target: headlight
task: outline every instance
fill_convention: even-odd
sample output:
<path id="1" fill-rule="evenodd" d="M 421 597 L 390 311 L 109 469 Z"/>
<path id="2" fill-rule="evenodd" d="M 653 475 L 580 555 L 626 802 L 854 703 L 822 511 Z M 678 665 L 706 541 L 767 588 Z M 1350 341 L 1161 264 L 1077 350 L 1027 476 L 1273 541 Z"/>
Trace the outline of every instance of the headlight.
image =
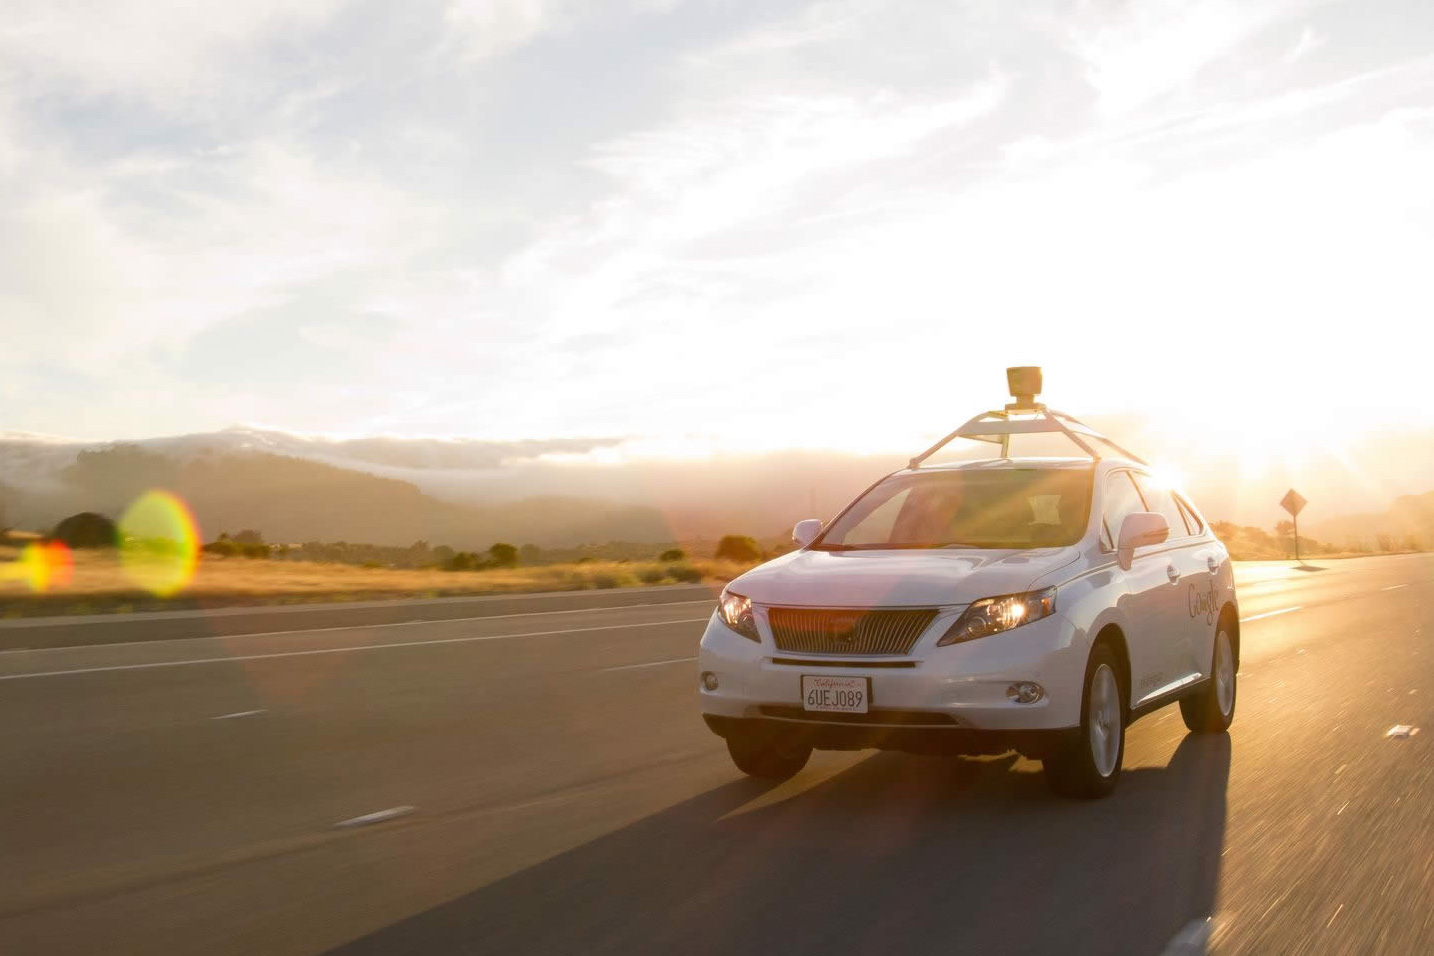
<path id="1" fill-rule="evenodd" d="M 1049 588 L 1041 591 L 981 599 L 971 604 L 938 642 L 938 647 L 977 639 L 1015 628 L 1047 616 L 1054 612 L 1056 588 Z"/>
<path id="2" fill-rule="evenodd" d="M 719 599 L 718 614 L 720 618 L 730 629 L 751 640 L 760 642 L 760 638 L 756 626 L 750 599 L 746 597 L 724 589 Z"/>

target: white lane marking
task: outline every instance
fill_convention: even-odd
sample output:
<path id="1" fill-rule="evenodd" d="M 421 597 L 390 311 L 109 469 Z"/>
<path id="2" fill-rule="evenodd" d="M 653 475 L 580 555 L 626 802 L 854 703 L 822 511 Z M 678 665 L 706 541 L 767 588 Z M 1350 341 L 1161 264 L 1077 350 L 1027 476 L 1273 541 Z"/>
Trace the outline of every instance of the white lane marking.
<path id="1" fill-rule="evenodd" d="M 231 713 L 210 718 L 213 720 L 224 720 L 241 718 L 263 714 L 267 712 L 265 709 L 256 709 L 247 711 Z"/>
<path id="2" fill-rule="evenodd" d="M 1161 956 L 1203 956 L 1207 953 L 1212 930 L 1212 922 L 1210 918 L 1190 920 L 1179 930 L 1162 951 Z"/>
<path id="3" fill-rule="evenodd" d="M 1402 588 L 1407 586 L 1407 584 L 1399 584 L 1390 586 L 1386 587 L 1380 589 L 1385 591 L 1397 589 Z"/>
<path id="4" fill-rule="evenodd" d="M 1386 733 L 1386 737 L 1391 738 L 1409 738 L 1418 734 L 1420 728 L 1410 725 L 1393 725 Z"/>
<path id="5" fill-rule="evenodd" d="M 1296 611 L 1303 609 L 1303 605 L 1286 608 L 1263 613 L 1240 619 L 1240 624 L 1271 617 Z"/>
<path id="6" fill-rule="evenodd" d="M 663 602 L 616 606 L 466 617 L 338 626 L 322 628 L 304 628 L 265 632 L 251 632 L 223 635 L 200 635 L 195 637 L 64 646 L 52 648 L 18 648 L 0 651 L 0 655 L 23 653 L 70 651 L 139 646 L 158 644 L 170 644 L 186 640 L 229 640 L 243 638 L 325 633 L 352 630 L 411 626 L 415 624 L 434 624 L 457 623 L 525 617 L 583 613 L 598 611 L 620 610 L 701 604 L 715 606 L 715 598 L 689 601 Z"/>
<path id="7" fill-rule="evenodd" d="M 387 821 L 414 812 L 415 807 L 406 805 L 386 809 L 344 820 L 333 825 L 337 828 L 347 828 L 364 826 Z"/>
<path id="8" fill-rule="evenodd" d="M 328 611 L 333 612 L 399 607 L 443 606 L 457 604 L 482 604 L 529 599 L 573 599 L 584 595 L 580 590 L 561 591 L 489 593 L 470 594 L 438 598 L 391 598 L 354 602 L 314 601 L 282 605 L 244 605 L 175 611 L 139 612 L 123 614 L 104 613 L 17 618 L 0 620 L 0 629 L 121 623 L 141 621 L 172 620 L 270 614 L 298 614 Z M 685 584 L 635 587 L 620 589 L 630 595 L 690 592 L 711 586 L 700 584 Z M 668 602 L 648 602 L 655 605 Z"/>
<path id="9" fill-rule="evenodd" d="M 1335 920 L 1343 909 L 1344 904 L 1342 902 L 1336 910 L 1327 923 L 1325 928 L 1330 928 Z"/>
<path id="10" fill-rule="evenodd" d="M 705 622 L 708 617 L 693 619 L 639 623 L 559 630 L 404 642 L 233 656 L 106 666 L 16 674 L 0 675 L 0 681 L 62 676 L 80 674 L 138 670 L 220 663 L 320 655 L 398 648 L 470 643 L 646 627 Z"/>
<path id="11" fill-rule="evenodd" d="M 697 657 L 684 657 L 686 658 L 672 659 L 642 663 L 600 668 L 601 672 L 605 672 L 647 668 L 676 663 L 682 663 L 696 661 Z"/>

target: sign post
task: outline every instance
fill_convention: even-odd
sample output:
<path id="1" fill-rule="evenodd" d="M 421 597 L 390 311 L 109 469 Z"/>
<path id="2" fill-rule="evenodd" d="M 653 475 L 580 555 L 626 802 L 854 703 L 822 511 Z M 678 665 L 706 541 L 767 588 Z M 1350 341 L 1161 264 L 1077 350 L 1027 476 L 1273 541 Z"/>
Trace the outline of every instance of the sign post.
<path id="1" fill-rule="evenodd" d="M 1280 502 L 1282 508 L 1291 514 L 1293 520 L 1295 557 L 1296 561 L 1300 561 L 1298 526 L 1298 513 L 1307 505 L 1307 500 L 1291 487 Z"/>

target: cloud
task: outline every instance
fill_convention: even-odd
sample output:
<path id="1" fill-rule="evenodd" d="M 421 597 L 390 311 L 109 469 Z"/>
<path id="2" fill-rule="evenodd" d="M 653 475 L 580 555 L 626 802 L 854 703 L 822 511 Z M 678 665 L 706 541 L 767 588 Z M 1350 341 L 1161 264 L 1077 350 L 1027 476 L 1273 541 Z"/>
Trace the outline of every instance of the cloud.
<path id="1" fill-rule="evenodd" d="M 236 58 L 251 52 L 258 40 L 281 35 L 291 37 L 324 23 L 341 5 L 342 0 L 250 0 L 237 4 L 218 4 L 176 0 L 9 0 L 0 30 L 0 62 L 28 81 L 31 95 L 62 90 L 87 96 L 133 98 L 161 107 L 214 95 Z M 262 79 L 251 75 L 246 82 Z"/>
<path id="2" fill-rule="evenodd" d="M 461 53 L 467 59 L 478 60 L 500 55 L 522 46 L 550 26 L 556 4 L 542 0 L 455 0 L 447 5 L 444 15 L 446 25 L 461 36 Z"/>
<path id="3" fill-rule="evenodd" d="M 1196 0 L 1153 0 L 1124 6 L 1120 12 L 1111 16 L 1105 6 L 1092 6 L 1069 27 L 1068 48 L 1083 62 L 1087 78 L 1098 94 L 1100 110 L 1107 116 L 1117 116 L 1139 108 L 1195 78 L 1200 71 L 1227 56 L 1291 11 L 1292 0 Z"/>
<path id="4" fill-rule="evenodd" d="M 1316 33 L 1312 26 L 1306 25 L 1302 30 L 1297 41 L 1281 59 L 1286 63 L 1293 63 L 1315 53 L 1325 45 L 1326 41 L 1323 37 Z"/>

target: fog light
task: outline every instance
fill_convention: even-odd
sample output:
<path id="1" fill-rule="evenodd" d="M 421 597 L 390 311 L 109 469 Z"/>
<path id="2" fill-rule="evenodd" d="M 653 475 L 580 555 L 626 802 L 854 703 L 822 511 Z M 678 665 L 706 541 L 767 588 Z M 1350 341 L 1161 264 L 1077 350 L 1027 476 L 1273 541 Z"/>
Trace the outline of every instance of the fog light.
<path id="1" fill-rule="evenodd" d="M 703 688 L 708 691 L 714 691 L 718 689 L 719 683 L 716 673 L 705 671 L 701 675 L 701 680 Z"/>
<path id="2" fill-rule="evenodd" d="M 1037 702 L 1044 698 L 1045 692 L 1041 685 L 1033 682 L 1022 681 L 1014 683 L 1007 688 L 1006 696 L 1014 702 L 1022 704 L 1029 704 Z"/>

